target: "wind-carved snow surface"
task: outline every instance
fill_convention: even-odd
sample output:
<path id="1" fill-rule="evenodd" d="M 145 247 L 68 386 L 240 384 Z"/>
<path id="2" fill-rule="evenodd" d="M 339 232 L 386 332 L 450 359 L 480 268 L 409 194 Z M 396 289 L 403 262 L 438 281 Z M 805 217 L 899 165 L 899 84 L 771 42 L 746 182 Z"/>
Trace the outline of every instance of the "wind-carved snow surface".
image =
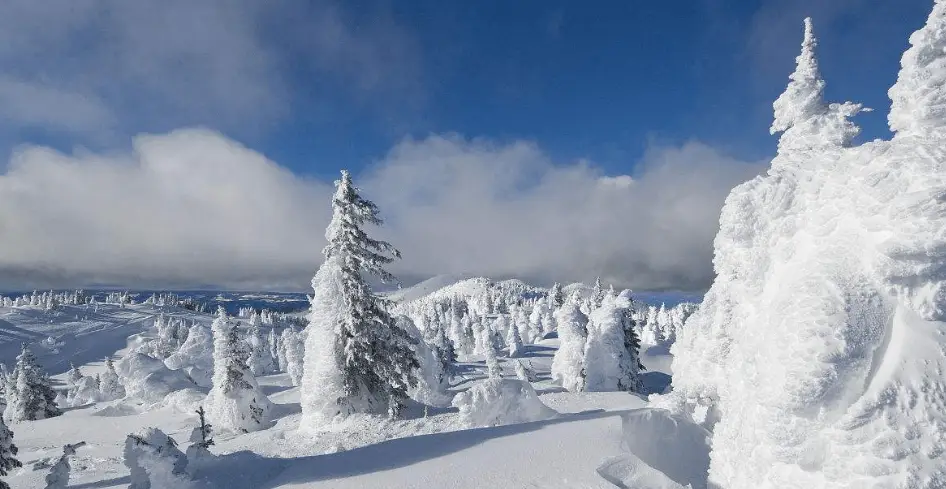
<path id="1" fill-rule="evenodd" d="M 894 102 L 889 124 L 897 132 L 892 141 L 877 141 L 857 147 L 847 147 L 858 129 L 846 119 L 861 108 L 853 104 L 825 104 L 821 98 L 824 86 L 814 56 L 815 41 L 808 19 L 802 53 L 787 92 L 775 104 L 776 119 L 772 129 L 783 132 L 771 171 L 734 189 L 724 204 L 715 245 L 717 279 L 673 346 L 673 392 L 652 398 L 656 406 L 687 414 L 713 430 L 709 485 L 724 488 L 946 488 L 946 353 L 946 129 L 946 0 L 937 1 L 927 25 L 912 36 L 897 84 L 889 92 Z"/>

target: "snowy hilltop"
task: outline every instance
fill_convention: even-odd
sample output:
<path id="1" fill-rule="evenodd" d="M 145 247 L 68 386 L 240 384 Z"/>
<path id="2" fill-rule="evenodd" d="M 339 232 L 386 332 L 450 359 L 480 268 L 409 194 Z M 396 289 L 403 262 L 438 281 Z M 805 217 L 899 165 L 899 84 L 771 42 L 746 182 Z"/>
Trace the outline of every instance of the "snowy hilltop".
<path id="1" fill-rule="evenodd" d="M 778 153 L 768 173 L 735 188 L 726 200 L 715 245 L 716 281 L 673 345 L 673 392 L 653 398 L 654 404 L 688 416 L 713 431 L 709 483 L 722 488 L 946 488 L 946 336 L 946 93 L 946 1 L 938 0 L 925 26 L 912 35 L 897 82 L 889 92 L 893 104 L 889 117 L 894 139 L 853 145 L 858 128 L 848 119 L 862 109 L 857 103 L 825 103 L 811 20 L 806 20 L 802 50 L 786 91 L 776 102 L 772 133 L 781 133 Z"/>

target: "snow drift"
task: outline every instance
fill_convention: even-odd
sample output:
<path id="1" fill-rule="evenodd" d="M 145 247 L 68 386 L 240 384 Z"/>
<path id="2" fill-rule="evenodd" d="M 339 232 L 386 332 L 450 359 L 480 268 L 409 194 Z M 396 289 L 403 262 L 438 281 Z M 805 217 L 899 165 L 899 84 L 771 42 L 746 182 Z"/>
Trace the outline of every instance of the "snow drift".
<path id="1" fill-rule="evenodd" d="M 140 353 L 130 353 L 119 361 L 116 365 L 116 371 L 121 378 L 128 397 L 136 398 L 147 403 L 157 403 L 163 401 L 168 394 L 179 390 L 196 387 L 195 383 L 182 371 L 168 369 L 163 361 Z"/>
<path id="2" fill-rule="evenodd" d="M 892 141 L 876 141 L 857 147 L 849 146 L 858 129 L 847 118 L 861 110 L 857 104 L 824 104 L 822 97 L 824 86 L 814 54 L 815 40 L 808 20 L 799 64 L 785 93 L 776 102 L 773 132 L 783 132 L 770 171 L 734 189 L 725 203 L 715 244 L 716 279 L 699 310 L 688 320 L 673 348 L 673 393 L 653 398 L 655 405 L 690 415 L 713 431 L 709 484 L 725 488 L 837 488 L 846 487 L 925 488 L 946 487 L 946 388 L 944 381 L 946 309 L 946 85 L 946 1 L 938 0 L 926 26 L 912 36 L 897 83 L 892 89 L 891 128 L 897 131 Z"/>

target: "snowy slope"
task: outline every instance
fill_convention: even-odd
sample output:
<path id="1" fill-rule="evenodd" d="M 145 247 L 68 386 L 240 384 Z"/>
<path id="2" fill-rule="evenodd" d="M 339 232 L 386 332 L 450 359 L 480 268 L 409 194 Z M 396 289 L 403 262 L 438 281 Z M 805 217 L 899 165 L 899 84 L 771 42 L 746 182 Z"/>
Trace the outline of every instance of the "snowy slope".
<path id="1" fill-rule="evenodd" d="M 643 398 L 622 392 L 570 394 L 550 383 L 548 371 L 558 340 L 552 339 L 527 346 L 522 359 L 536 369 L 540 380 L 534 384 L 543 402 L 563 415 L 555 420 L 489 428 L 465 429 L 454 409 L 431 410 L 427 416 L 415 409 L 407 420 L 389 421 L 379 418 L 356 418 L 316 433 L 299 431 L 299 393 L 284 374 L 261 377 L 260 383 L 275 405 L 276 426 L 250 434 L 218 436 L 211 451 L 219 457 L 197 474 L 199 478 L 216 488 L 239 489 L 289 487 L 399 487 L 403 488 L 546 487 L 615 488 L 613 481 L 646 480 L 644 487 L 682 488 L 650 465 L 672 467 L 672 460 L 632 441 L 645 431 L 659 430 L 646 436 L 660 437 L 673 447 L 674 458 L 684 455 L 706 464 L 708 450 L 704 443 L 693 443 L 693 433 L 702 433 L 694 424 L 683 434 L 676 422 L 655 423 L 645 406 Z M 151 407 L 127 399 L 67 410 L 61 417 L 12 425 L 24 466 L 6 479 L 15 487 L 42 487 L 45 460 L 58 456 L 64 443 L 88 442 L 73 458 L 71 487 L 122 488 L 129 484 L 127 468 L 122 464 L 122 448 L 126 434 L 154 425 L 184 445 L 196 420 L 193 412 L 203 399 L 202 390 L 186 389 Z M 482 360 L 463 364 L 454 391 L 464 390 L 485 376 Z M 658 351 L 643 354 L 641 358 L 649 366 L 665 365 L 664 352 Z M 701 488 L 699 479 L 671 471 L 673 477 Z M 650 382 L 659 384 L 667 375 L 652 371 Z M 98 363 L 81 367 L 89 374 L 100 370 Z M 513 376 L 511 364 L 504 364 L 507 376 Z M 705 475 L 705 467 L 696 471 Z"/>
<path id="2" fill-rule="evenodd" d="M 60 373 L 68 370 L 70 362 L 81 365 L 100 360 L 125 347 L 129 336 L 150 330 L 157 315 L 182 316 L 197 320 L 202 316 L 184 310 L 163 308 L 143 304 L 131 305 L 122 308 L 115 304 L 100 304 L 85 306 L 61 305 L 55 311 L 47 312 L 35 307 L 0 308 L 0 362 L 11 366 L 23 343 L 28 343 L 41 364 L 51 373 Z"/>

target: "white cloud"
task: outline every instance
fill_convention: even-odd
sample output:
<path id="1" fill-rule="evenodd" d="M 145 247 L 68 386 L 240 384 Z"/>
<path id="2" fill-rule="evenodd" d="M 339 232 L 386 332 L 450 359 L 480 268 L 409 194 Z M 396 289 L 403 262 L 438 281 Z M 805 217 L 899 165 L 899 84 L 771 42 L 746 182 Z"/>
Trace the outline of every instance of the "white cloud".
<path id="1" fill-rule="evenodd" d="M 631 176 L 604 177 L 589 161 L 556 166 L 536 145 L 524 142 L 501 144 L 449 135 L 402 142 L 356 181 L 379 204 L 388 224 L 378 232 L 402 250 L 405 258 L 394 269 L 403 276 L 464 272 L 545 280 L 587 279 L 598 274 L 612 281 L 641 288 L 658 287 L 698 288 L 710 283 L 711 246 L 722 201 L 732 186 L 759 171 L 761 167 L 736 161 L 698 142 L 675 148 L 654 148 Z M 302 179 L 257 153 L 207 130 L 181 130 L 168 134 L 136 137 L 131 155 L 63 154 L 37 147 L 18 150 L 0 181 L 0 232 L 4 236 L 0 254 L 0 288 L 69 286 L 107 283 L 140 286 L 220 285 L 241 288 L 303 288 L 318 264 L 329 214 L 330 183 Z"/>

